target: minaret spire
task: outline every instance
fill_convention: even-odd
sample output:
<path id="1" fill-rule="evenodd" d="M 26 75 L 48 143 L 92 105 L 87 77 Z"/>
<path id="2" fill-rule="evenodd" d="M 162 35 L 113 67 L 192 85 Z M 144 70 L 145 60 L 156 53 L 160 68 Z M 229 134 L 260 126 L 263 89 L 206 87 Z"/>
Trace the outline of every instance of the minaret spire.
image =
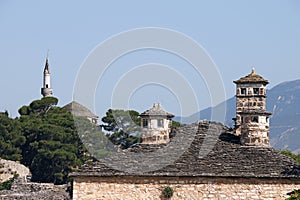
<path id="1" fill-rule="evenodd" d="M 47 73 L 51 74 L 50 73 L 48 59 L 48 58 L 47 56 L 45 65 L 44 70 L 44 74 Z"/>
<path id="2" fill-rule="evenodd" d="M 43 78 L 43 87 L 41 89 L 41 94 L 44 96 L 42 97 L 52 96 L 53 91 L 50 85 L 50 70 L 48 58 L 48 55 L 49 49 L 47 53 L 46 61 L 44 69 Z"/>
<path id="3" fill-rule="evenodd" d="M 47 72 L 50 74 L 49 65 L 48 61 L 49 49 L 48 49 L 47 53 L 45 66 L 44 71 L 44 73 Z"/>

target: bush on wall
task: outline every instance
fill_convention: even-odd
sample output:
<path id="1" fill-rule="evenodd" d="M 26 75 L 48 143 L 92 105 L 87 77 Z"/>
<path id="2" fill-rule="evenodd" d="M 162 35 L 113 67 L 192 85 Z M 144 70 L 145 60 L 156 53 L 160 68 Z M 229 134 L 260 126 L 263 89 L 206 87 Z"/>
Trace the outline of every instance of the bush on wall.
<path id="1" fill-rule="evenodd" d="M 162 192 L 164 197 L 167 198 L 171 198 L 173 195 L 174 191 L 170 186 L 166 186 Z"/>

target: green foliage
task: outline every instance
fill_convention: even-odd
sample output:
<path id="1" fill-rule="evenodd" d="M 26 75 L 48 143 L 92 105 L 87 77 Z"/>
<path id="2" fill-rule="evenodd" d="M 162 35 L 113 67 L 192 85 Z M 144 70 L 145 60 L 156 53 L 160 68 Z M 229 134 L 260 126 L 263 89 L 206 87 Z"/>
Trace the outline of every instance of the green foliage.
<path id="1" fill-rule="evenodd" d="M 10 190 L 14 180 L 14 178 L 10 178 L 10 179 L 2 183 L 0 183 L 0 190 Z"/>
<path id="2" fill-rule="evenodd" d="M 58 99 L 54 97 L 45 97 L 40 100 L 36 100 L 29 104 L 31 105 L 27 106 L 22 106 L 18 111 L 20 115 L 31 115 L 29 114 L 41 115 L 47 113 L 48 110 L 54 106 L 56 106 L 58 102 Z"/>
<path id="3" fill-rule="evenodd" d="M 22 146 L 22 154 L 23 158 L 21 162 L 25 165 L 29 167 L 32 173 L 32 181 L 45 182 L 52 182 L 56 184 L 66 183 L 68 180 L 68 174 L 75 168 L 81 165 L 87 159 L 84 153 L 86 151 L 76 131 L 74 120 L 72 114 L 64 109 L 63 108 L 55 107 L 58 101 L 55 97 L 47 97 L 32 102 L 29 106 L 24 106 L 19 109 L 20 116 L 19 121 L 21 125 L 22 134 L 26 137 L 26 141 Z"/>
<path id="4" fill-rule="evenodd" d="M 133 144 L 140 143 L 141 141 L 141 137 L 139 136 L 130 135 L 130 133 L 125 132 L 122 130 L 119 131 L 114 133 L 110 135 L 108 135 L 109 140 L 114 144 L 117 145 L 121 145 L 121 147 L 125 149 L 133 145 Z"/>
<path id="5" fill-rule="evenodd" d="M 0 115 L 0 157 L 6 159 L 10 160 L 19 161 L 22 159 L 21 148 L 21 147 L 25 142 L 26 138 L 22 135 L 20 123 L 16 120 L 9 118 L 7 112 L 5 115 L 5 113 Z"/>
<path id="6" fill-rule="evenodd" d="M 172 128 L 179 127 L 180 127 L 181 123 L 180 125 L 180 122 L 174 121 L 172 121 L 172 125 L 171 126 Z"/>
<path id="7" fill-rule="evenodd" d="M 45 182 L 52 182 L 56 184 L 66 183 L 68 180 L 68 175 L 73 169 L 77 168 L 90 158 L 88 158 L 86 149 L 82 143 L 76 129 L 75 122 L 72 114 L 63 108 L 57 107 L 58 99 L 51 97 L 45 97 L 40 100 L 36 100 L 28 105 L 22 106 L 19 110 L 20 117 L 15 119 L 8 118 L 8 113 L 0 113 L 0 157 L 6 159 L 18 161 L 30 168 L 32 175 L 32 181 Z M 92 123 L 85 119 L 83 123 L 87 126 Z"/>
<path id="8" fill-rule="evenodd" d="M 300 163 L 300 155 L 293 154 L 291 151 L 287 150 L 281 150 L 281 153 L 293 159 L 299 163 Z"/>
<path id="9" fill-rule="evenodd" d="M 106 116 L 103 117 L 102 120 L 105 124 L 101 126 L 105 129 L 105 130 L 111 132 L 108 135 L 109 140 L 115 145 L 119 145 L 123 148 L 127 148 L 136 143 L 141 142 L 141 136 L 140 138 L 141 129 L 140 124 L 141 120 L 138 112 L 133 110 L 126 111 L 124 110 L 114 110 L 110 109 L 106 112 Z"/>
<path id="10" fill-rule="evenodd" d="M 118 131 L 122 130 L 125 132 L 131 132 L 136 130 L 137 126 L 139 126 L 141 120 L 137 111 L 131 110 L 127 111 L 123 110 L 114 110 L 110 109 L 106 112 L 106 116 L 103 117 L 102 120 L 105 124 L 103 127 L 106 131 L 118 132 Z M 130 122 L 134 122 L 135 123 L 130 123 Z"/>
<path id="11" fill-rule="evenodd" d="M 81 140 L 85 145 L 88 151 L 93 157 L 98 159 L 108 155 L 109 151 L 113 150 L 114 147 L 104 133 L 100 131 L 99 127 L 92 123 L 87 119 L 82 117 L 76 117 L 75 120 L 78 134 L 79 134 Z"/>
<path id="12" fill-rule="evenodd" d="M 0 183 L 0 190 L 11 190 L 12 185 L 15 179 L 15 178 L 19 177 L 19 174 L 15 173 L 13 174 L 14 176 L 8 180 L 4 182 Z"/>
<path id="13" fill-rule="evenodd" d="M 296 190 L 295 190 L 291 192 L 290 192 L 286 194 L 291 196 L 285 199 L 288 200 L 300 200 L 300 189 Z"/>
<path id="14" fill-rule="evenodd" d="M 172 188 L 170 186 L 166 186 L 162 192 L 164 197 L 167 198 L 171 198 L 172 197 L 174 192 Z"/>

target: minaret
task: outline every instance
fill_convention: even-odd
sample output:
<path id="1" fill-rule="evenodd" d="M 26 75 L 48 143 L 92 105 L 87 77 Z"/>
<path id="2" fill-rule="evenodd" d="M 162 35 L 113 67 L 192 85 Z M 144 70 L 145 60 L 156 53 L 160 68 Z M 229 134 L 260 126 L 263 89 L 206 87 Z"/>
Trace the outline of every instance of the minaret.
<path id="1" fill-rule="evenodd" d="M 266 86 L 269 82 L 259 75 L 255 73 L 255 69 L 252 69 L 252 72 L 248 75 L 239 79 L 233 82 L 236 84 L 236 111 L 235 126 L 236 134 L 241 136 L 241 142 L 243 145 L 262 146 L 269 146 L 269 134 L 270 130 L 269 125 L 269 116 L 272 114 L 266 110 Z"/>
<path id="2" fill-rule="evenodd" d="M 53 91 L 50 85 L 50 73 L 48 60 L 48 56 L 47 56 L 44 70 L 43 75 L 44 75 L 43 80 L 43 88 L 41 88 L 41 93 L 43 96 L 44 97 L 52 96 Z"/>

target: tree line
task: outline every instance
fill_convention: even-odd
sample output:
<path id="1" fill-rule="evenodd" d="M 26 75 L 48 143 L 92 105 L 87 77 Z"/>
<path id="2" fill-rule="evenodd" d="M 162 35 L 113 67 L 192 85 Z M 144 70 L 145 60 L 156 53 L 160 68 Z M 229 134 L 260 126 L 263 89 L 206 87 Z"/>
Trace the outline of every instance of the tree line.
<path id="1" fill-rule="evenodd" d="M 68 180 L 68 175 L 71 171 L 84 163 L 88 158 L 84 153 L 86 150 L 80 139 L 78 134 L 77 134 L 72 114 L 66 110 L 57 106 L 58 99 L 53 97 L 45 97 L 40 100 L 36 100 L 29 104 L 30 105 L 22 106 L 18 111 L 20 116 L 14 119 L 10 118 L 9 117 L 7 112 L 0 114 L 0 157 L 9 160 L 18 161 L 28 167 L 32 173 L 32 181 L 41 182 L 52 182 L 56 184 L 66 183 Z M 89 123 L 87 120 L 85 123 Z"/>
<path id="2" fill-rule="evenodd" d="M 102 119 L 102 126 L 104 133 L 99 126 L 92 123 L 87 119 L 83 117 L 75 117 L 67 110 L 58 106 L 58 99 L 54 97 L 45 97 L 39 100 L 36 100 L 27 105 L 22 106 L 18 111 L 20 116 L 13 119 L 9 117 L 8 112 L 4 112 L 0 114 L 0 158 L 16 161 L 18 161 L 28 167 L 32 174 L 31 181 L 42 182 L 51 182 L 57 184 L 62 184 L 69 181 L 68 174 L 79 167 L 86 162 L 93 160 L 97 157 L 107 153 L 106 148 L 112 144 L 121 148 L 127 148 L 134 144 L 141 142 L 140 125 L 141 120 L 138 112 L 133 110 L 126 111 L 109 109 L 106 114 Z M 173 125 L 179 126 L 178 122 Z"/>

